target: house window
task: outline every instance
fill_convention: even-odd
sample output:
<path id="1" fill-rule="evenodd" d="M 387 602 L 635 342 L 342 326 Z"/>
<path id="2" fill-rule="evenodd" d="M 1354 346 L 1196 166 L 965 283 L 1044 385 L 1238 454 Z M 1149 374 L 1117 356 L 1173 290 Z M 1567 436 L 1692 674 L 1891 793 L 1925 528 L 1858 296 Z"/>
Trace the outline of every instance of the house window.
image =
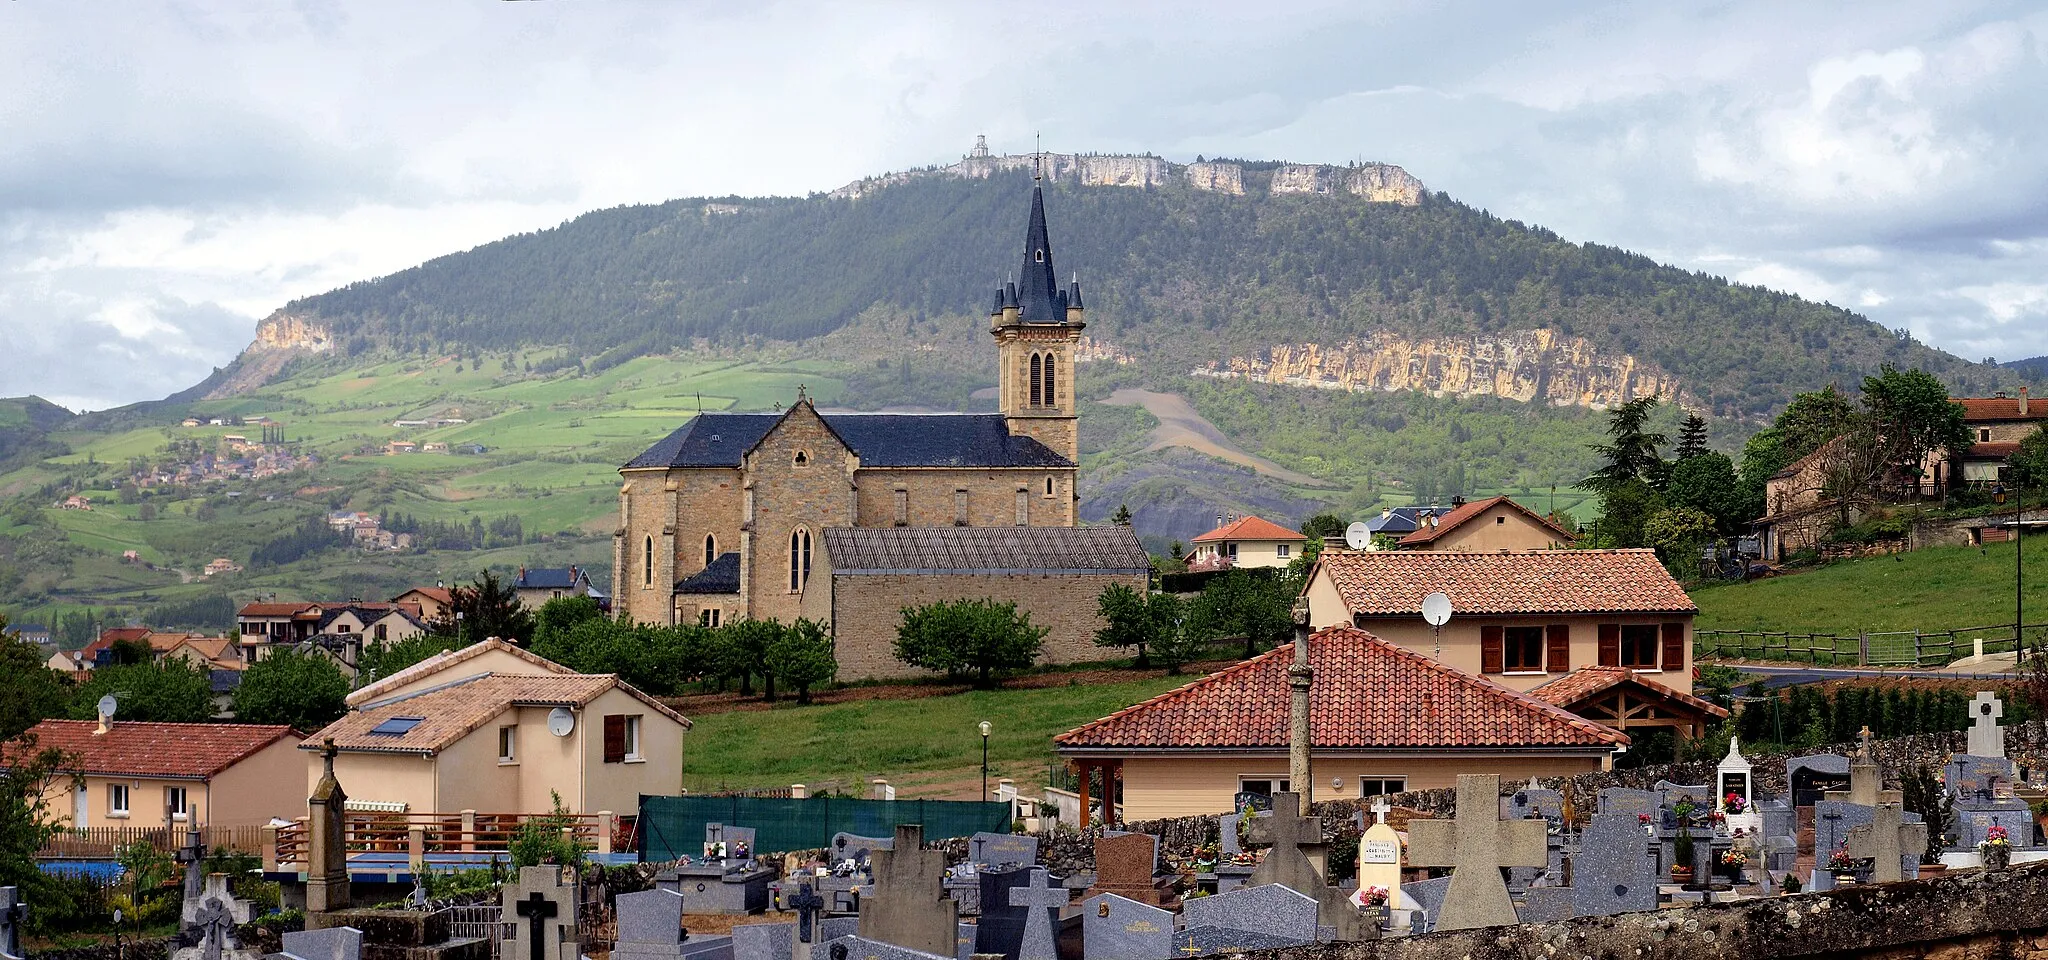
<path id="1" fill-rule="evenodd" d="M 166 808 L 172 820 L 184 820 L 188 818 L 187 792 L 185 787 L 165 787 Z"/>
<path id="2" fill-rule="evenodd" d="M 1015 518 L 1015 525 L 1022 526 L 1028 525 L 1029 499 L 1028 492 L 1020 489 L 1016 495 Z"/>
<path id="3" fill-rule="evenodd" d="M 699 618 L 700 626 L 715 628 L 721 626 L 721 608 L 708 608 L 699 611 Z"/>
<path id="4" fill-rule="evenodd" d="M 1519 626 L 1504 628 L 1503 636 L 1504 673 L 1524 672 L 1543 673 L 1544 631 L 1541 626 Z"/>
<path id="5" fill-rule="evenodd" d="M 1290 544 L 1278 544 L 1276 547 L 1276 557 L 1283 559 L 1289 558 L 1290 554 Z"/>
<path id="6" fill-rule="evenodd" d="M 640 751 L 641 715 L 606 715 L 603 719 L 603 763 L 639 762 L 644 759 Z"/>
<path id="7" fill-rule="evenodd" d="M 383 641 L 387 639 L 387 625 L 382 623 L 374 625 L 373 632 L 373 636 L 376 641 Z"/>
<path id="8" fill-rule="evenodd" d="M 1267 776 L 1240 776 L 1240 792 L 1270 797 L 1276 793 L 1291 792 L 1291 782 L 1287 777 Z"/>
<path id="9" fill-rule="evenodd" d="M 1042 361 L 1040 355 L 1032 354 L 1030 360 L 1030 385 L 1029 404 L 1034 407 L 1042 405 L 1043 401 Z"/>
<path id="10" fill-rule="evenodd" d="M 1978 433 L 1977 440 L 1980 442 L 1989 442 L 1991 438 L 1991 432 L 1989 428 L 1981 428 L 1976 432 Z"/>
<path id="11" fill-rule="evenodd" d="M 1233 542 L 1225 545 L 1224 552 L 1230 561 L 1235 562 L 1238 556 L 1238 545 Z"/>
<path id="12" fill-rule="evenodd" d="M 1056 361 L 1053 355 L 1047 354 L 1044 359 L 1044 406 L 1054 406 L 1057 402 L 1057 382 L 1055 374 Z"/>
<path id="13" fill-rule="evenodd" d="M 1398 794 L 1406 791 L 1406 777 L 1361 777 L 1361 798 Z"/>
<path id="14" fill-rule="evenodd" d="M 800 527 L 792 531 L 790 536 L 789 575 L 789 591 L 794 592 L 801 591 L 805 587 L 812 568 L 812 537 L 808 530 Z"/>
<path id="15" fill-rule="evenodd" d="M 714 561 L 717 555 L 716 551 L 717 547 L 715 537 L 715 535 L 707 534 L 704 541 L 703 561 L 705 566 L 707 566 Z"/>
<path id="16" fill-rule="evenodd" d="M 1496 517 L 1496 525 L 1504 525 L 1506 519 L 1504 515 Z"/>
<path id="17" fill-rule="evenodd" d="M 907 489 L 897 489 L 893 491 L 894 503 L 894 522 L 896 526 L 908 526 L 909 520 L 908 495 Z"/>
<path id="18" fill-rule="evenodd" d="M 651 535 L 644 538 L 643 555 L 643 586 L 651 586 L 653 574 L 653 543 Z"/>
<path id="19" fill-rule="evenodd" d="M 506 725 L 498 728 L 498 763 L 503 764 L 512 764 L 517 762 L 517 725 Z"/>
<path id="20" fill-rule="evenodd" d="M 129 787 L 125 784 L 108 784 L 108 816 L 114 818 L 126 818 L 130 816 L 129 797 Z"/>
<path id="21" fill-rule="evenodd" d="M 968 506 L 969 500 L 969 491 L 963 488 L 954 490 L 954 525 L 959 526 L 967 526 L 969 522 Z"/>
<path id="22" fill-rule="evenodd" d="M 1656 625 L 1644 624 L 1640 625 L 1622 625 L 1620 634 L 1621 648 L 1620 665 L 1638 670 L 1654 670 L 1658 668 L 1659 641 L 1659 630 Z"/>
<path id="23" fill-rule="evenodd" d="M 337 624 L 337 633 L 342 634 L 347 634 L 351 632 L 351 625 L 344 623 L 340 624 Z"/>

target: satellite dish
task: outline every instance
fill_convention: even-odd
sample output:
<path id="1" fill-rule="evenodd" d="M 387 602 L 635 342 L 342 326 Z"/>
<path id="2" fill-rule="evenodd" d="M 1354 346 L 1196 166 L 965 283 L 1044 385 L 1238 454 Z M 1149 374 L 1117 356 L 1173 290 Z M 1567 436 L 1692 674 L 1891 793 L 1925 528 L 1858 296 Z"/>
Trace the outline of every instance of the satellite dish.
<path id="1" fill-rule="evenodd" d="M 1370 530 L 1364 522 L 1353 522 L 1346 527 L 1345 538 L 1347 546 L 1354 550 L 1366 550 L 1370 544 Z"/>
<path id="2" fill-rule="evenodd" d="M 97 711 L 101 716 L 112 718 L 116 714 L 118 702 L 115 696 L 110 694 L 102 696 L 97 702 Z"/>
<path id="3" fill-rule="evenodd" d="M 549 712 L 547 723 L 547 727 L 550 733 L 558 737 L 566 737 L 574 730 L 576 722 L 574 712 L 566 707 L 556 707 Z"/>
<path id="4" fill-rule="evenodd" d="M 1452 614 L 1452 604 L 1447 595 L 1441 592 L 1432 592 L 1425 597 L 1422 604 L 1423 619 L 1433 627 L 1439 627 L 1448 622 Z"/>

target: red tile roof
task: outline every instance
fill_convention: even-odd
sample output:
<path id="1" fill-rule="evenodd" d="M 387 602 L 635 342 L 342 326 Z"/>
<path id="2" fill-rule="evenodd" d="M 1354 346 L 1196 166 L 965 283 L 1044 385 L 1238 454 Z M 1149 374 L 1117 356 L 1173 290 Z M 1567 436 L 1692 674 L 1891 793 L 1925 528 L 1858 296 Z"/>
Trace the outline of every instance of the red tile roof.
<path id="1" fill-rule="evenodd" d="M 160 723 L 115 720 L 107 734 L 95 734 L 97 721 L 44 720 L 29 731 L 36 737 L 38 749 L 54 747 L 79 758 L 73 769 L 85 774 L 194 779 L 207 779 L 284 737 L 299 738 L 288 726 L 216 723 Z"/>
<path id="2" fill-rule="evenodd" d="M 1621 733 L 1478 676 L 1467 674 L 1351 627 L 1333 627 L 1316 633 L 1310 640 L 1310 660 L 1316 671 L 1310 693 L 1313 746 L 1319 749 L 1542 747 L 1601 748 L 1629 742 Z M 1053 738 L 1062 751 L 1109 749 L 1285 749 L 1289 741 L 1289 690 L 1287 672 L 1293 657 L 1291 645 L 1283 646 Z"/>
<path id="3" fill-rule="evenodd" d="M 417 587 L 408 590 L 404 593 L 400 594 L 398 598 L 394 598 L 394 602 L 398 602 L 405 596 L 416 593 L 433 600 L 445 606 L 452 604 L 452 594 L 448 588 L 440 587 Z"/>
<path id="4" fill-rule="evenodd" d="M 2024 416 L 2019 413 L 2019 400 L 2015 398 L 1955 398 L 1953 402 L 1963 408 L 1965 420 L 1971 422 L 2027 421 L 2048 419 L 2048 403 L 2042 399 L 2030 400 L 2028 413 Z"/>
<path id="5" fill-rule="evenodd" d="M 357 709 L 302 742 L 302 749 L 319 749 L 329 737 L 343 750 L 431 754 L 441 751 L 484 726 L 512 706 L 584 706 L 615 686 L 647 704 L 651 709 L 689 728 L 691 722 L 610 674 L 503 675 L 484 673 L 448 685 Z M 381 735 L 370 732 L 380 724 L 397 717 L 419 718 L 421 722 L 399 735 Z"/>
<path id="6" fill-rule="evenodd" d="M 1554 680 L 1549 681 L 1529 691 L 1530 695 L 1566 709 L 1615 686 L 1626 684 L 1637 688 L 1641 692 L 1657 696 L 1699 712 L 1718 717 L 1729 716 L 1728 710 L 1710 702 L 1679 691 L 1622 666 L 1587 666 Z"/>
<path id="7" fill-rule="evenodd" d="M 1569 549 L 1498 553 L 1423 551 L 1325 551 L 1310 576 L 1328 576 L 1352 612 L 1368 616 L 1419 616 L 1423 598 L 1435 591 L 1449 596 L 1455 614 L 1695 613 L 1698 609 L 1649 549 Z"/>
<path id="8" fill-rule="evenodd" d="M 2017 451 L 2020 445 L 2018 442 L 2006 442 L 1993 441 L 1989 442 L 1974 442 L 1964 455 L 1964 459 L 2001 459 L 2008 458 Z"/>
<path id="9" fill-rule="evenodd" d="M 1193 543 L 1216 541 L 1272 541 L 1305 542 L 1308 537 L 1296 531 L 1278 525 L 1255 516 L 1246 516 L 1194 538 Z"/>
<path id="10" fill-rule="evenodd" d="M 245 605 L 237 612 L 240 617 L 273 617 L 309 615 L 317 615 L 317 610 L 325 605 L 315 602 L 285 603 L 269 603 L 253 602 Z"/>
<path id="11" fill-rule="evenodd" d="M 1544 517 L 1522 506 L 1506 496 L 1496 497 L 1470 502 L 1456 508 L 1438 518 L 1434 525 L 1422 525 L 1398 542 L 1402 547 L 1426 544 L 1499 505 L 1506 505 L 1555 534 L 1558 543 L 1575 543 L 1576 537 Z"/>
<path id="12" fill-rule="evenodd" d="M 421 678 L 471 660 L 491 651 L 504 652 L 532 664 L 536 674 L 576 674 L 574 670 L 500 639 L 490 638 L 483 641 L 453 650 L 439 653 L 348 694 L 344 701 L 353 708 L 374 701 Z"/>

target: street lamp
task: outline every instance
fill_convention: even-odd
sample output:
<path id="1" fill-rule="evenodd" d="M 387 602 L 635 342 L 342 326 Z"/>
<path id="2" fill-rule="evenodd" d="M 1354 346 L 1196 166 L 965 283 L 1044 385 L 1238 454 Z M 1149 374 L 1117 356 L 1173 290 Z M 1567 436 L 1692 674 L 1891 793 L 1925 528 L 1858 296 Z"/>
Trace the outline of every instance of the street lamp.
<path id="1" fill-rule="evenodd" d="M 982 740 L 981 781 L 981 800 L 986 801 L 988 797 L 988 748 L 992 727 L 988 721 L 980 721 L 979 730 Z"/>

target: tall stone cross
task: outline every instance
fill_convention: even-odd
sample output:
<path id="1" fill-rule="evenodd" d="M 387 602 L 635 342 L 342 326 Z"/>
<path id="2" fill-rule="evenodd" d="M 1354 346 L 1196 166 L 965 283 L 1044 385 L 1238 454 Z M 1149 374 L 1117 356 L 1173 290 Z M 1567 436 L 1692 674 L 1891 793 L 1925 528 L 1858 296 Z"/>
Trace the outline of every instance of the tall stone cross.
<path id="1" fill-rule="evenodd" d="M 27 913 L 27 905 L 21 900 L 18 888 L 12 886 L 0 887 L 0 957 L 9 960 L 19 960 L 24 956 L 20 943 L 20 931 Z"/>
<path id="2" fill-rule="evenodd" d="M 307 874 L 306 909 L 307 913 L 322 913 L 347 909 L 350 901 L 349 875 L 347 870 L 345 805 L 346 795 L 335 776 L 334 763 L 338 751 L 332 738 L 326 738 L 322 747 L 323 773 L 308 801 L 307 846 L 308 867 Z"/>
<path id="3" fill-rule="evenodd" d="M 797 912 L 799 920 L 797 929 L 799 942 L 812 944 L 816 921 L 825 906 L 825 899 L 816 892 L 810 883 L 802 883 L 795 894 L 786 899 L 787 905 Z"/>
<path id="4" fill-rule="evenodd" d="M 1903 802 L 1900 790 L 1883 790 L 1883 770 L 1878 764 L 1870 760 L 1866 751 L 1860 755 L 1857 762 L 1852 762 L 1850 772 L 1850 785 L 1848 791 L 1828 791 L 1823 795 L 1825 800 L 1875 807 L 1881 804 Z"/>
<path id="5" fill-rule="evenodd" d="M 1847 838 L 1848 854 L 1855 859 L 1873 859 L 1872 881 L 1879 883 L 1895 882 L 1905 879 L 1902 858 L 1909 853 L 1917 855 L 1927 847 L 1928 827 L 1925 823 L 1902 824 L 1903 809 L 1899 804 L 1885 803 L 1875 807 L 1871 823 L 1851 828 Z"/>
<path id="6" fill-rule="evenodd" d="M 1010 906 L 1027 908 L 1023 933 L 1017 960 L 1058 960 L 1053 922 L 1054 912 L 1068 904 L 1071 898 L 1069 893 L 1063 886 L 1047 886 L 1047 871 L 1042 867 L 1031 867 L 1025 884 L 1008 890 Z"/>
<path id="7" fill-rule="evenodd" d="M 562 884 L 562 870 L 552 865 L 520 868 L 517 884 L 507 884 L 502 889 L 502 921 L 514 924 L 513 935 L 499 954 L 504 960 L 577 960 L 580 945 L 574 942 L 578 913 L 574 887 Z"/>
<path id="8" fill-rule="evenodd" d="M 1474 928 L 1518 923 L 1518 917 L 1501 873 L 1502 867 L 1540 867 L 1548 865 L 1546 823 L 1540 819 L 1500 821 L 1498 775 L 1459 775 L 1455 820 L 1416 820 L 1409 823 L 1409 866 L 1450 867 L 1453 872 L 1433 929 L 1438 931 Z"/>
<path id="9" fill-rule="evenodd" d="M 1376 925 L 1369 930 L 1360 921 L 1360 914 L 1342 895 L 1332 888 L 1304 848 L 1324 848 L 1322 818 L 1299 815 L 1300 803 L 1296 794 L 1280 792 L 1273 795 L 1273 808 L 1269 815 L 1251 820 L 1251 842 L 1268 844 L 1272 847 L 1248 880 L 1250 885 L 1280 884 L 1318 902 L 1318 924 L 1336 927 L 1336 939 L 1350 941 L 1369 939 L 1377 930 Z"/>
<path id="10" fill-rule="evenodd" d="M 1860 757 L 1867 760 L 1872 758 L 1873 733 L 1866 724 L 1859 730 L 1858 737 L 1860 746 L 1858 752 Z"/>
<path id="11" fill-rule="evenodd" d="M 1971 756 L 2005 757 L 2005 750 L 2003 732 L 1997 721 L 2003 716 L 2003 703 L 1992 691 L 1979 691 L 1970 705 L 1971 723 L 1967 736 L 1967 750 Z"/>
<path id="12" fill-rule="evenodd" d="M 546 960 L 546 944 L 547 922 L 557 916 L 559 911 L 558 905 L 539 891 L 533 891 L 525 898 L 514 902 L 516 915 L 528 922 L 529 960 Z"/>

